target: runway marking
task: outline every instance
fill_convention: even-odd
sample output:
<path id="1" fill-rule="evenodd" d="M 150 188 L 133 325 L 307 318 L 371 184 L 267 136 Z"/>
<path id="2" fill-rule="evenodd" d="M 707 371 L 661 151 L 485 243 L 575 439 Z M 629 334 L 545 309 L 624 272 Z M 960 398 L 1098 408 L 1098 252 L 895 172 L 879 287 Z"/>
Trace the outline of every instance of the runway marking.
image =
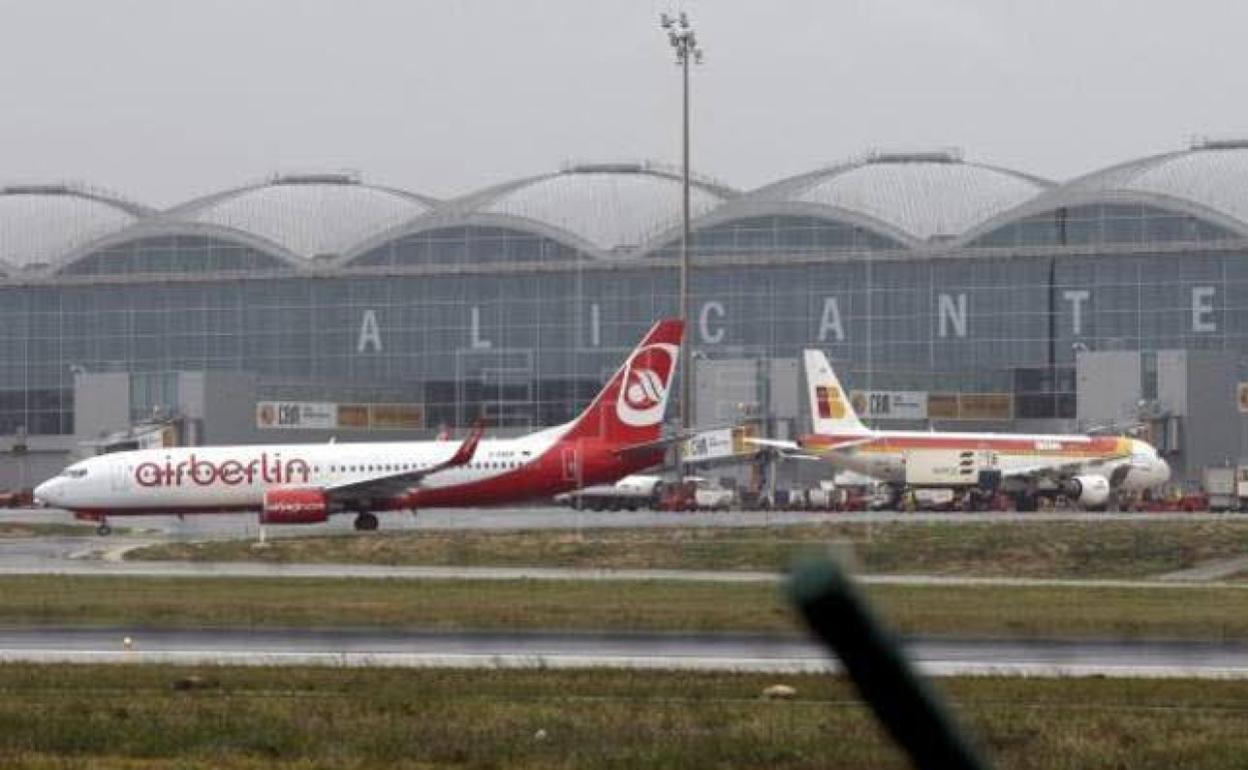
<path id="1" fill-rule="evenodd" d="M 135 651 L 0 649 L 0 663 L 187 665 L 245 666 L 249 667 L 298 666 L 356 668 L 438 668 L 518 670 L 607 668 L 611 669 L 697 671 L 790 674 L 835 674 L 842 670 L 835 661 L 815 658 L 792 658 L 653 656 L 615 656 L 568 654 L 541 655 L 507 654 L 296 652 L 208 651 L 187 650 L 169 651 Z M 994 663 L 917 661 L 918 670 L 933 677 L 1008 676 L 1047 678 L 1090 677 L 1179 679 L 1248 679 L 1248 667 L 1158 666 L 1031 663 Z"/>
<path id="2" fill-rule="evenodd" d="M 583 581 L 751 583 L 776 584 L 786 579 L 785 573 L 756 571 L 657 569 L 611 569 L 540 567 L 455 567 L 233 562 L 65 562 L 50 559 L 44 564 L 0 565 L 0 576 L 30 576 L 34 575 L 217 578 L 327 578 L 379 580 Z M 921 585 L 971 587 L 1170 589 L 1175 590 L 1209 588 L 1248 590 L 1248 582 L 1144 579 L 1083 579 L 939 576 L 919 575 L 860 575 L 854 578 L 865 585 Z"/>

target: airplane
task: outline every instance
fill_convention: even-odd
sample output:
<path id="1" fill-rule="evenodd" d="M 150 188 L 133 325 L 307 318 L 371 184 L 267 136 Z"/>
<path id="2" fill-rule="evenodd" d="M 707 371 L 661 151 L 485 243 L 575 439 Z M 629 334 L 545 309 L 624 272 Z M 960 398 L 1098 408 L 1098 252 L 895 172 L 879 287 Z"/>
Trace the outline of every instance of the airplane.
<path id="1" fill-rule="evenodd" d="M 681 437 L 663 438 L 663 422 L 670 385 L 677 368 L 685 326 L 679 319 L 664 319 L 655 324 L 587 408 L 571 422 L 516 438 L 482 440 L 480 424 L 461 442 L 442 440 L 411 442 L 254 445 L 146 449 L 100 455 L 74 463 L 33 491 L 37 504 L 69 510 L 82 520 L 97 521 L 99 534 L 108 535 L 110 516 L 258 512 L 260 524 L 313 524 L 327 521 L 330 515 L 355 512 L 354 528 L 370 532 L 380 525 L 374 511 L 411 510 L 428 507 L 472 507 L 504 504 L 551 496 L 587 485 L 609 483 L 662 462 L 669 445 Z"/>
<path id="2" fill-rule="evenodd" d="M 907 466 L 925 463 L 935 474 L 944 471 L 956 483 L 966 484 L 969 474 L 989 472 L 987 478 L 1004 490 L 1012 492 L 1021 511 L 1033 507 L 1038 494 L 1064 494 L 1087 509 L 1103 509 L 1115 493 L 1140 491 L 1162 485 L 1170 478 L 1170 468 L 1153 446 L 1139 439 L 1109 436 L 881 430 L 868 429 L 859 419 L 830 363 L 820 350 L 807 350 L 803 353 L 813 432 L 795 442 L 760 439 L 751 440 L 801 457 L 825 459 L 835 465 L 890 484 L 896 491 L 908 482 Z"/>

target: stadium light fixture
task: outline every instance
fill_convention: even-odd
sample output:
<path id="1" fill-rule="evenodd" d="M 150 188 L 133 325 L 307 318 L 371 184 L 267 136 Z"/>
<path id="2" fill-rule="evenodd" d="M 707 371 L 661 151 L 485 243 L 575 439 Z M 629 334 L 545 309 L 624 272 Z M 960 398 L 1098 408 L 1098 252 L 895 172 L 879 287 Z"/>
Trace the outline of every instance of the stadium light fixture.
<path id="1" fill-rule="evenodd" d="M 698 45 L 696 33 L 685 11 L 674 17 L 664 13 L 660 15 L 660 27 L 666 32 L 682 74 L 682 228 L 679 279 L 679 314 L 686 327 L 686 342 L 681 348 L 681 391 L 679 395 L 680 424 L 683 431 L 688 431 L 692 425 L 691 362 L 692 335 L 689 329 L 689 285 L 690 199 L 690 131 L 689 108 L 690 102 L 689 73 L 690 63 L 700 64 L 704 55 Z M 683 467 L 683 451 L 680 461 Z"/>

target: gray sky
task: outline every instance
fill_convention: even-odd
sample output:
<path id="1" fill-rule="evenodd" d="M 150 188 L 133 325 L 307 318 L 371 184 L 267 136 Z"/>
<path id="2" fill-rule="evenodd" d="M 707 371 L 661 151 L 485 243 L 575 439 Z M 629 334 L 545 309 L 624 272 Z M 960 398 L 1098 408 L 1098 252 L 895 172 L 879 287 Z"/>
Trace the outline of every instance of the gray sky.
<path id="1" fill-rule="evenodd" d="M 352 169 L 375 181 L 445 198 L 518 176 L 549 171 L 570 160 L 678 160 L 678 78 L 656 15 L 682 3 L 609 0 L 194 0 L 0 0 L 0 181 L 70 180 L 100 186 L 159 207 L 268 176 L 274 171 Z M 1248 105 L 1243 82 L 1248 71 L 1248 3 L 1225 0 L 1031 0 L 792 0 L 764 3 L 738 0 L 687 1 L 708 59 L 695 78 L 694 169 L 746 189 L 874 148 L 961 147 L 967 158 L 1061 179 L 1141 155 L 1181 148 L 1195 135 L 1248 135 Z"/>

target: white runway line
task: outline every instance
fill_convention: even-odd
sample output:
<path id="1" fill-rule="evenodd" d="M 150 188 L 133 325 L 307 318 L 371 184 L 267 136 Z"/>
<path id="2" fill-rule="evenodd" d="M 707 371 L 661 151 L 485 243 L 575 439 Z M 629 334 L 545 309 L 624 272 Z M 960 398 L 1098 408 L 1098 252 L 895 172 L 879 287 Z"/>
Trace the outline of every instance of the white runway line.
<path id="1" fill-rule="evenodd" d="M 281 652 L 217 651 L 174 650 L 170 651 L 24 650 L 0 650 L 0 663 L 81 664 L 282 667 L 509 669 L 524 670 L 597 668 L 635 670 L 710 671 L 787 674 L 833 674 L 842 670 L 835 661 L 811 658 L 705 658 L 681 656 L 614 656 L 567 654 L 542 655 L 510 654 Z M 1248 667 L 1161 666 L 1028 663 L 994 663 L 918 661 L 918 670 L 932 677 L 1007 676 L 1045 678 L 1090 677 L 1180 679 L 1248 679 Z"/>

